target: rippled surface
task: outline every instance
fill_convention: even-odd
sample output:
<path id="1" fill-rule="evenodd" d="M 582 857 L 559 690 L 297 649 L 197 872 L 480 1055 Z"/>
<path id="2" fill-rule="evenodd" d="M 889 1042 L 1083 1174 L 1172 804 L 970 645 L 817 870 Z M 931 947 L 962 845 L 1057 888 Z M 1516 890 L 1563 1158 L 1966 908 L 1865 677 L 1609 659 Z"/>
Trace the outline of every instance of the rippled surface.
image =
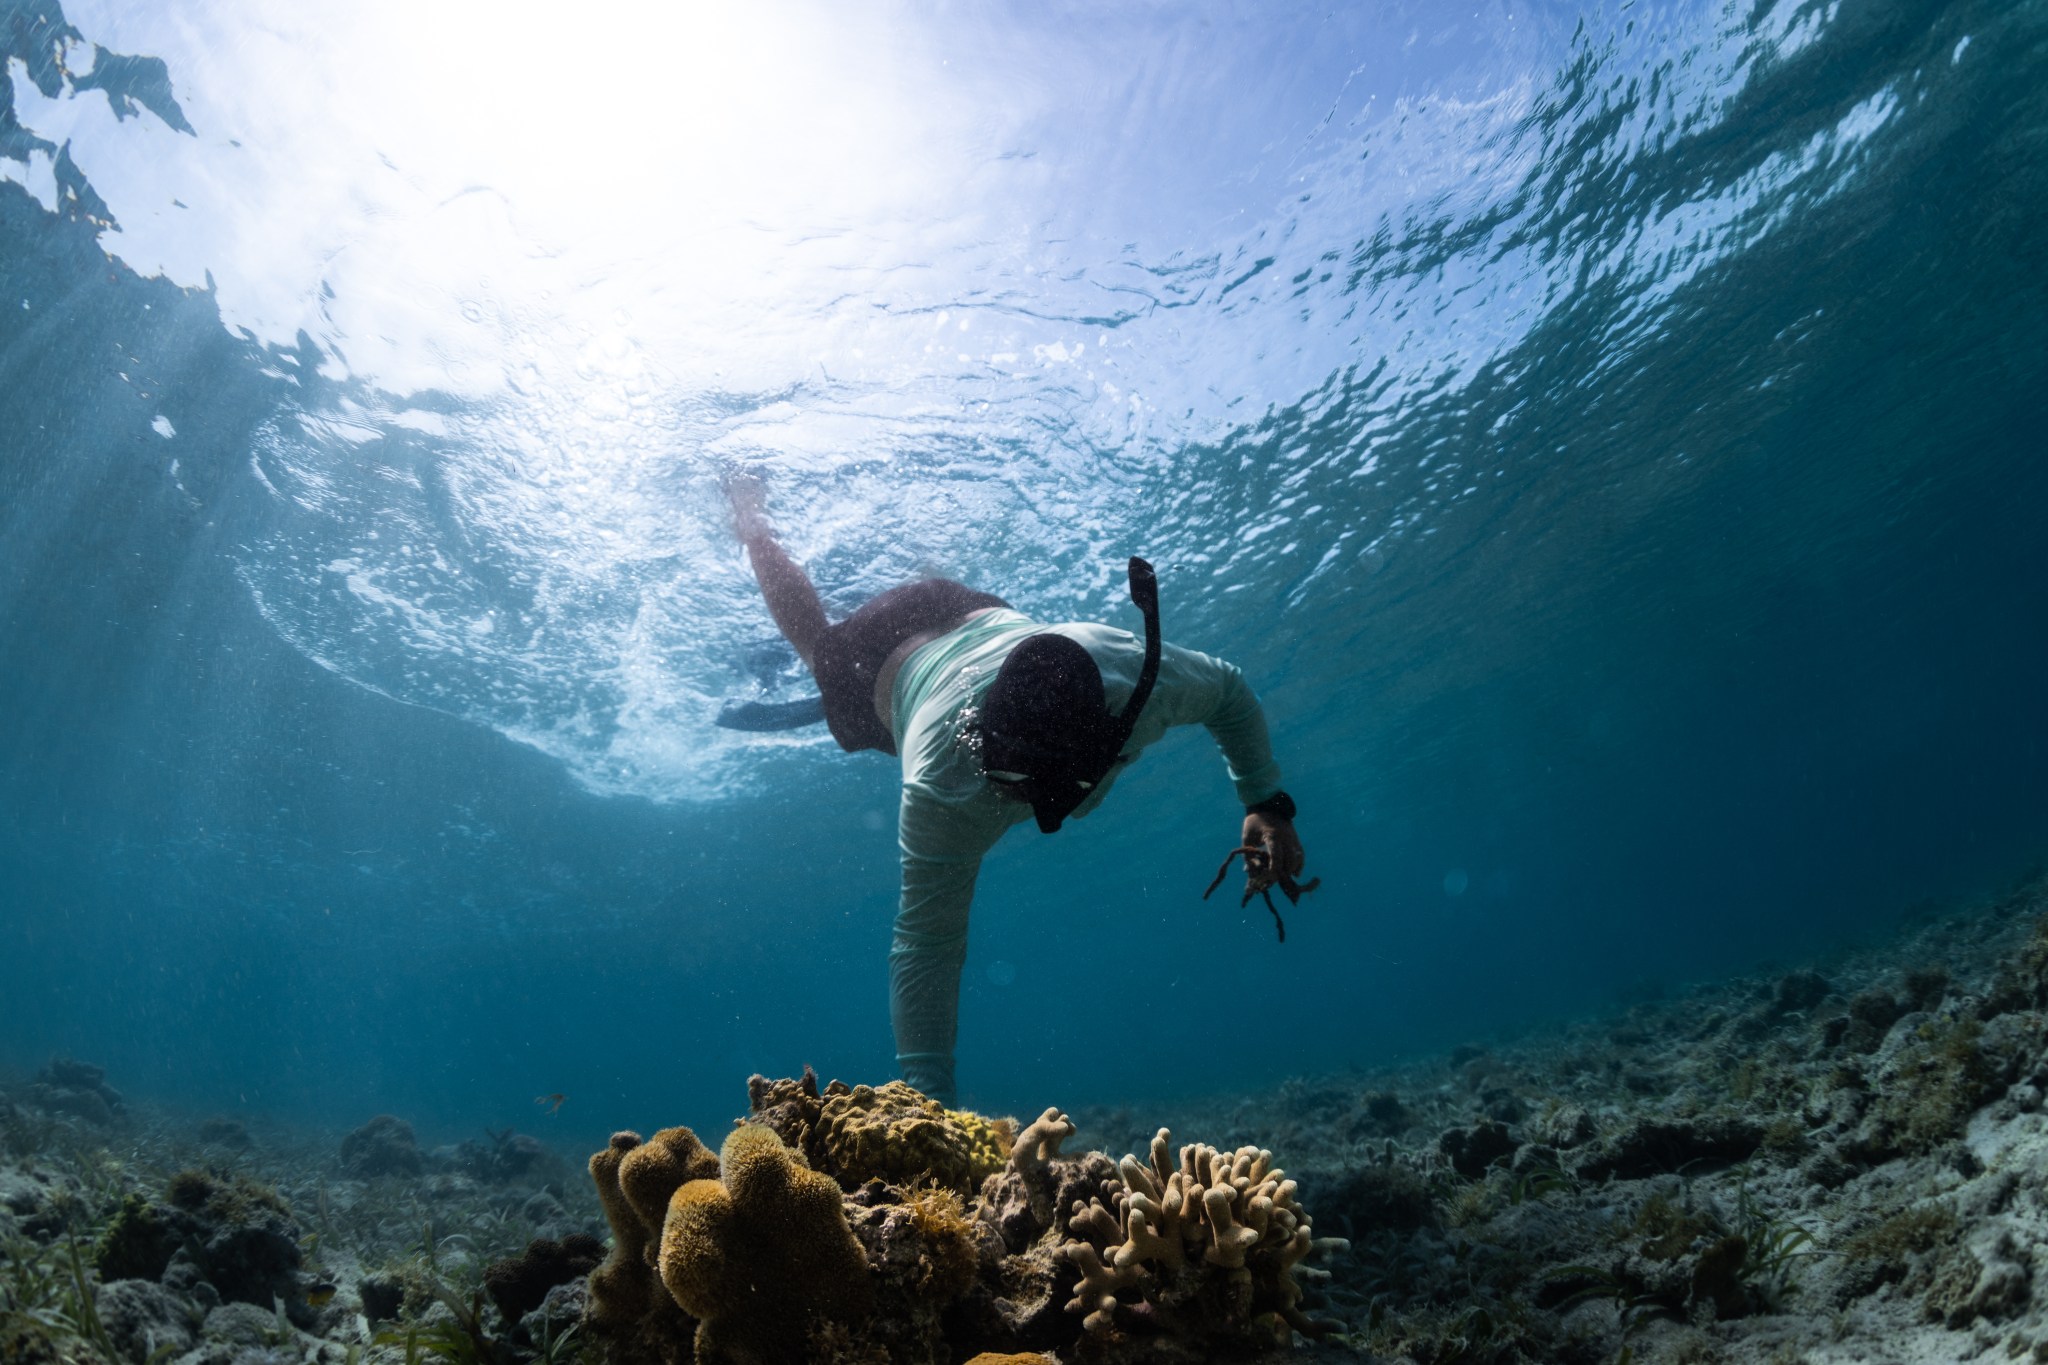
<path id="1" fill-rule="evenodd" d="M 711 726 L 723 698 L 803 685 L 757 657 L 771 633 L 716 492 L 728 469 L 761 471 L 778 521 L 837 611 L 920 572 L 961 576 L 1047 618 L 1124 618 L 1115 565 L 1139 551 L 1162 565 L 1169 635 L 1242 663 L 1265 697 L 1326 883 L 1322 949 L 1232 965 L 1233 990 L 1296 1002 L 1299 1066 L 1334 1062 L 1597 998 L 1632 976 L 1718 970 L 2005 869 L 2041 834 L 2042 718 L 2021 679 L 2044 659 L 2040 452 L 2044 9 L 2038 5 L 1489 6 L 1451 19 L 1421 4 L 1324 19 L 1199 6 L 1045 13 L 771 7 L 742 22 L 607 9 L 581 27 L 370 6 L 332 23 L 252 0 L 181 14 L 73 4 L 79 42 L 162 57 L 187 127 L 16 64 L 10 175 L 77 223 L 57 148 L 120 224 L 98 242 L 136 275 L 207 289 L 229 357 L 175 381 L 122 371 L 137 466 L 199 510 L 145 578 L 197 638 L 255 606 L 261 631 L 344 680 L 538 751 L 492 804 L 453 773 L 363 766 L 442 734 L 380 700 L 340 702 L 303 680 L 247 695 L 246 728 L 193 721 L 215 820 L 109 821 L 88 843 L 122 892 L 299 904 L 362 897 L 378 952 L 419 955 L 406 924 L 441 924 L 438 954 L 487 925 L 512 962 L 594 914 L 688 957 L 743 999 L 794 991 L 829 1016 L 869 1020 L 855 1056 L 882 1055 L 878 933 L 890 898 L 889 775 L 811 733 L 764 739 Z M 1053 962 L 1038 935 L 1086 943 L 1105 921 L 1194 935 L 1156 955 L 1164 999 L 1258 926 L 1182 904 L 1230 821 L 1194 741 L 1133 779 L 1126 809 L 1058 848 L 1004 846 L 979 909 L 966 1067 L 994 1063 L 974 1010 L 1116 979 L 1114 953 Z M 64 580 L 59 480 L 26 474 L 4 545 L 18 572 L 11 638 L 72 639 L 31 586 Z M 1194 1064 L 1068 1072 L 1080 1026 L 1053 1018 L 1021 1078 L 1107 1089 L 1187 1082 Z M 618 988 L 596 947 L 557 977 L 523 964 L 478 998 L 591 1000 Z M 843 934 L 874 972 L 851 983 L 778 964 L 767 925 Z M 391 827 L 347 837 L 300 804 L 325 781 L 374 785 Z M 701 1063 L 708 1071 L 808 1045 L 742 1008 Z M 61 336 L 142 349 L 140 312 L 81 304 Z M 729 833 L 733 811 L 775 824 L 770 856 Z M 9 366 L 62 352 L 33 328 L 9 338 Z M 332 776 L 269 784 L 263 752 Z M 232 567 L 198 608 L 191 564 Z M 1128 1026 L 1166 1052 L 1172 1031 L 1138 1011 Z"/>
<path id="2" fill-rule="evenodd" d="M 1111 610 L 1117 556 L 1137 547 L 1172 565 L 1177 629 L 1227 642 L 1250 622 L 1227 599 L 1271 585 L 1303 621 L 1364 607 L 1366 577 L 1397 555 L 1455 564 L 1476 525 L 1512 513 L 1529 471 L 1563 464 L 1530 429 L 1626 377 L 1643 348 L 1671 337 L 1673 291 L 1759 246 L 1851 185 L 1903 99 L 1886 81 L 1808 101 L 1804 119 L 1743 128 L 1740 106 L 1796 92 L 1822 16 L 1726 19 L 1695 9 L 1566 26 L 1560 13 L 1506 6 L 1442 27 L 1422 8 L 1329 32 L 1188 14 L 1114 35 L 927 21 L 913 12 L 834 34 L 815 11 L 730 29 L 616 14 L 599 63 L 607 93 L 536 112 L 526 91 L 577 76 L 544 29 L 472 24 L 438 34 L 293 33 L 278 65 L 242 60 L 197 93 L 268 112 L 308 79 L 342 96 L 328 118 L 255 121 L 230 162 L 259 161 L 280 178 L 215 204 L 216 222 L 293 248 L 299 287 L 217 260 L 223 305 L 289 341 L 285 320 L 308 327 L 322 357 L 296 403 L 257 435 L 252 468 L 277 506 L 242 569 L 271 623 L 312 658 L 383 692 L 488 724 L 559 758 L 597 790 L 706 800 L 747 782 L 748 758 L 705 724 L 763 618 L 734 557 L 713 486 L 723 468 L 763 465 L 793 539 L 839 607 L 931 568 L 993 585 L 1051 617 Z M 1499 383 L 1560 328 L 1592 335 L 1538 410 Z M 374 96 L 349 95 L 359 52 L 382 59 Z M 224 36 L 281 16 L 211 15 Z"/>

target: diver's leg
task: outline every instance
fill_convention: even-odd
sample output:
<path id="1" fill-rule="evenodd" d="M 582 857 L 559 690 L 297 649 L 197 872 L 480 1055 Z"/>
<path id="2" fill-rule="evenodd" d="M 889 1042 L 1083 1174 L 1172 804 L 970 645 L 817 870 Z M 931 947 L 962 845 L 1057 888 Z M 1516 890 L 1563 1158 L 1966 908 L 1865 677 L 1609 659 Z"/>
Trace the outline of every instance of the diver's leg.
<path id="1" fill-rule="evenodd" d="M 765 515 L 763 488 L 757 479 L 747 475 L 735 475 L 726 482 L 726 490 L 733 512 L 736 533 L 744 545 L 768 609 L 779 628 L 808 668 L 829 625 L 823 604 L 803 568 L 780 546 Z"/>

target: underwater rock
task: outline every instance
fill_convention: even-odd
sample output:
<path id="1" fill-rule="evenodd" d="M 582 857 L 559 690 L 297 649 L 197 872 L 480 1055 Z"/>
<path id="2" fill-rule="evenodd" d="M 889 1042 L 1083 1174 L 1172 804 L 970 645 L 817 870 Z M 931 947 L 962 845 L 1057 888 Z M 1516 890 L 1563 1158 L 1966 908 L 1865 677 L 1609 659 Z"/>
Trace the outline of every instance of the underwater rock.
<path id="1" fill-rule="evenodd" d="M 1871 1063 L 1870 1087 L 1874 1097 L 1859 1128 L 1842 1142 L 1845 1153 L 1868 1165 L 1898 1156 L 1925 1153 L 1960 1136 L 1967 1117 L 2015 1079 L 2022 1057 L 2037 1054 L 2043 1026 L 2037 1014 L 1999 1015 L 1989 1027 L 1964 1013 L 1930 1015 L 1917 1013 L 1903 1016 L 1893 1027 Z"/>
<path id="2" fill-rule="evenodd" d="M 193 1259 L 226 1303 L 244 1303 L 268 1308 L 282 1300 L 295 1322 L 309 1318 L 298 1275 L 301 1259 L 296 1225 L 275 1214 L 217 1225 L 204 1242 L 202 1255 Z"/>
<path id="3" fill-rule="evenodd" d="M 125 1104 L 119 1092 L 106 1084 L 104 1068 L 67 1058 L 55 1058 L 38 1073 L 27 1088 L 27 1103 L 48 1113 L 71 1115 L 95 1126 L 109 1126 L 125 1113 Z"/>
<path id="4" fill-rule="evenodd" d="M 1731 1234 L 1720 1237 L 1699 1253 L 1693 1265 L 1688 1296 L 1689 1304 L 1711 1306 L 1715 1319 L 1726 1320 L 1742 1316 L 1749 1308 L 1749 1293 L 1745 1279 L 1745 1269 L 1749 1260 L 1749 1245 L 1742 1235 Z"/>
<path id="5" fill-rule="evenodd" d="M 1986 994 L 1982 1010 L 1987 1017 L 2011 1011 L 2048 1008 L 2048 915 L 2036 920 L 2025 943 L 2005 960 Z"/>
<path id="6" fill-rule="evenodd" d="M 1353 1137 L 1397 1137 L 1417 1121 L 1396 1092 L 1387 1090 L 1371 1090 L 1362 1095 L 1359 1103 L 1360 1113 L 1351 1121 L 1350 1128 Z"/>
<path id="7" fill-rule="evenodd" d="M 539 1139 L 508 1128 L 502 1132 L 486 1129 L 489 1144 L 467 1139 L 452 1150 L 450 1165 L 479 1181 L 491 1184 L 505 1184 L 520 1180 L 564 1175 L 568 1169 L 562 1159 Z"/>
<path id="8" fill-rule="evenodd" d="M 203 1343 L 233 1348 L 261 1348 L 272 1345 L 279 1326 L 275 1313 L 242 1301 L 224 1305 L 207 1313 L 200 1334 Z"/>
<path id="9" fill-rule="evenodd" d="M 206 1119 L 199 1127 L 198 1136 L 202 1143 L 224 1147 L 236 1151 L 247 1151 L 253 1146 L 253 1142 L 245 1126 L 239 1120 L 223 1117 Z"/>
<path id="10" fill-rule="evenodd" d="M 678 1304 L 698 1321 L 695 1350 L 700 1361 L 730 1360 L 768 1365 L 803 1358 L 808 1340 L 830 1326 L 844 1326 L 867 1315 L 872 1293 L 862 1250 L 849 1225 L 836 1181 L 813 1170 L 769 1128 L 749 1123 L 733 1130 L 719 1152 L 720 1179 L 693 1179 L 674 1192 L 663 1228 L 659 1254 L 660 1279 Z"/>
<path id="11" fill-rule="evenodd" d="M 1351 1171 L 1317 1200 L 1325 1220 L 1333 1220 L 1353 1240 L 1381 1231 L 1410 1232 L 1436 1223 L 1436 1207 L 1419 1172 L 1403 1161 L 1378 1162 Z"/>
<path id="12" fill-rule="evenodd" d="M 406 1293 L 406 1287 L 401 1277 L 389 1272 L 379 1272 L 362 1277 L 356 1286 L 364 1317 L 373 1325 L 379 1322 L 396 1320 L 401 1312 Z"/>
<path id="13" fill-rule="evenodd" d="M 1467 1128 L 1453 1128 L 1442 1133 L 1437 1141 L 1439 1150 L 1459 1174 L 1471 1179 L 1478 1179 L 1494 1163 L 1511 1157 L 1519 1144 L 1508 1128 L 1502 1123 L 1489 1119 Z"/>
<path id="14" fill-rule="evenodd" d="M 159 1281 L 174 1294 L 190 1302 L 198 1312 L 203 1314 L 223 1305 L 218 1291 L 205 1277 L 199 1266 L 189 1258 L 174 1258 Z"/>
<path id="15" fill-rule="evenodd" d="M 1957 1330 L 1981 1318 L 1994 1319 L 2009 1317 L 2027 1306 L 2031 1283 L 2031 1249 L 2017 1241 L 2012 1225 L 1997 1221 L 1977 1229 L 1963 1246 L 1955 1247 L 1937 1269 L 1924 1301 L 1929 1317 Z"/>
<path id="16" fill-rule="evenodd" d="M 1560 1149 L 1576 1147 L 1592 1140 L 1597 1132 L 1593 1119 L 1584 1108 L 1574 1104 L 1554 1104 L 1529 1123 L 1528 1131 L 1535 1141 Z"/>
<path id="17" fill-rule="evenodd" d="M 1512 1090 L 1504 1087 L 1491 1087 L 1481 1093 L 1480 1100 L 1485 1117 L 1497 1123 L 1514 1124 L 1522 1122 L 1527 1114 L 1527 1107 L 1519 1095 Z"/>
<path id="18" fill-rule="evenodd" d="M 95 1259 L 103 1274 L 161 1280 L 189 1294 L 202 1282 L 222 1301 L 247 1303 L 270 1310 L 281 1300 L 297 1322 L 311 1321 L 299 1281 L 301 1230 L 277 1192 L 246 1178 L 224 1179 L 191 1169 L 170 1178 L 163 1203 L 130 1196 L 96 1245 Z"/>
<path id="19" fill-rule="evenodd" d="M 412 1127 L 407 1121 L 388 1114 L 376 1116 L 344 1137 L 340 1149 L 340 1164 L 348 1175 L 361 1178 L 391 1175 L 419 1175 L 425 1170 L 425 1162 Z"/>
<path id="20" fill-rule="evenodd" d="M 1579 1155 L 1575 1173 L 1582 1179 L 1638 1179 L 1659 1174 L 1728 1166 L 1750 1159 L 1761 1145 L 1764 1130 L 1755 1121 L 1741 1114 L 1720 1112 L 1682 1118 L 1640 1117 L 1618 1132 Z"/>
<path id="21" fill-rule="evenodd" d="M 540 1306 L 552 1289 L 590 1274 L 604 1259 L 607 1251 L 598 1239 L 580 1234 L 558 1241 L 542 1238 L 532 1239 L 522 1254 L 490 1263 L 483 1275 L 484 1288 L 507 1324 L 516 1323 Z"/>
<path id="22" fill-rule="evenodd" d="M 1904 974 L 1902 986 L 1906 1010 L 1920 1012 L 1934 1010 L 1943 1002 L 1949 991 L 1952 979 L 1947 969 L 1937 964 L 1910 969 Z"/>
<path id="23" fill-rule="evenodd" d="M 1800 1167 L 1802 1177 L 1816 1187 L 1830 1190 L 1839 1188 L 1855 1177 L 1857 1170 L 1834 1145 L 1825 1145 L 1807 1158 Z"/>
<path id="24" fill-rule="evenodd" d="M 174 1228 L 169 1218 L 159 1214 L 147 1198 L 133 1193 L 127 1196 L 96 1242 L 93 1257 L 94 1267 L 104 1281 L 159 1281 L 181 1243 L 182 1228 Z"/>
<path id="25" fill-rule="evenodd" d="M 96 1310 L 105 1333 L 118 1354 L 135 1365 L 145 1365 L 164 1354 L 179 1354 L 195 1346 L 197 1334 L 188 1303 L 172 1291 L 148 1279 L 116 1279 L 101 1286 L 96 1297 Z"/>
<path id="26" fill-rule="evenodd" d="M 555 1286 L 548 1290 L 541 1303 L 518 1320 L 518 1329 L 526 1341 L 537 1344 L 561 1340 L 583 1320 L 588 1308 L 587 1280 L 578 1278 Z"/>
<path id="27" fill-rule="evenodd" d="M 942 1186 L 891 1192 L 903 1196 L 847 1209 L 853 1231 L 861 1247 L 873 1286 L 873 1308 L 857 1329 L 835 1328 L 851 1356 L 909 1362 L 944 1361 L 954 1357 L 946 1338 L 947 1311 L 974 1285 L 984 1249 L 1000 1255 L 1002 1248 L 988 1224 L 969 1218 L 960 1195 Z"/>
<path id="28" fill-rule="evenodd" d="M 1845 1025 L 1838 1040 L 1841 1046 L 1856 1054 L 1865 1055 L 1876 1051 L 1893 1025 L 1908 1011 L 1890 992 L 1880 988 L 1873 988 L 1856 994 L 1850 1001 Z"/>
<path id="29" fill-rule="evenodd" d="M 1778 980 L 1773 991 L 1771 1006 L 1774 1013 L 1781 1014 L 1806 1011 L 1823 1002 L 1833 990 L 1825 978 L 1813 971 L 1795 971 Z"/>
<path id="30" fill-rule="evenodd" d="M 771 1080 L 759 1074 L 749 1076 L 749 1120 L 769 1127 L 792 1149 L 802 1152 L 815 1170 L 827 1170 L 829 1158 L 818 1137 L 822 1119 L 822 1098 L 815 1072 L 807 1064 L 800 1079 Z"/>

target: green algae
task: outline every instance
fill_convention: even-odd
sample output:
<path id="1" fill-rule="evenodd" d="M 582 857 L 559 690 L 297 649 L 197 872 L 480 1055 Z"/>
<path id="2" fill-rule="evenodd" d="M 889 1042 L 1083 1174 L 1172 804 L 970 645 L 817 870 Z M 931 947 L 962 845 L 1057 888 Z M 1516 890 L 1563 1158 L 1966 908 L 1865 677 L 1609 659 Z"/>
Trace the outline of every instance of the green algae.
<path id="1" fill-rule="evenodd" d="M 1919 1026 L 1916 1038 L 1897 1059 L 1894 1078 L 1877 1099 L 1876 1114 L 1890 1129 L 1900 1150 L 1908 1154 L 1924 1154 L 1961 1135 L 1965 1119 L 1990 1096 L 1994 1080 L 1992 1067 L 1982 1051 L 1983 1025 L 1975 1018 L 1961 1017 L 1950 1020 L 1933 1020 Z"/>

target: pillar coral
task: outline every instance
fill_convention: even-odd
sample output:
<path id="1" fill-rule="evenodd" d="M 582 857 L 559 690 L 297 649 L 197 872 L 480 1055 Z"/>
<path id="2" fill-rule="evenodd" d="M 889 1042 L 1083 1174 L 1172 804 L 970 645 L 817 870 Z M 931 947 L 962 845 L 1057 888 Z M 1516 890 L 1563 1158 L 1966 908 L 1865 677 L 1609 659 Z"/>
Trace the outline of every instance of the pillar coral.
<path id="1" fill-rule="evenodd" d="M 837 1182 L 814 1171 L 769 1128 L 746 1123 L 729 1134 L 721 1150 L 722 1180 L 698 1179 L 678 1187 L 669 1201 L 659 1255 L 660 1278 L 676 1302 L 699 1321 L 695 1341 L 696 1358 L 704 1364 L 773 1365 L 804 1359 L 813 1333 L 864 1317 L 872 1300 L 866 1261 L 847 1221 Z"/>
<path id="2" fill-rule="evenodd" d="M 674 1350 L 668 1339 L 682 1332 L 681 1313 L 658 1279 L 654 1260 L 670 1194 L 687 1181 L 718 1175 L 718 1160 L 686 1126 L 662 1129 L 645 1142 L 633 1131 L 615 1133 L 606 1148 L 590 1157 L 589 1168 L 615 1245 L 604 1263 L 590 1275 L 588 1313 L 593 1326 L 612 1333 L 643 1333 L 657 1356 Z"/>

